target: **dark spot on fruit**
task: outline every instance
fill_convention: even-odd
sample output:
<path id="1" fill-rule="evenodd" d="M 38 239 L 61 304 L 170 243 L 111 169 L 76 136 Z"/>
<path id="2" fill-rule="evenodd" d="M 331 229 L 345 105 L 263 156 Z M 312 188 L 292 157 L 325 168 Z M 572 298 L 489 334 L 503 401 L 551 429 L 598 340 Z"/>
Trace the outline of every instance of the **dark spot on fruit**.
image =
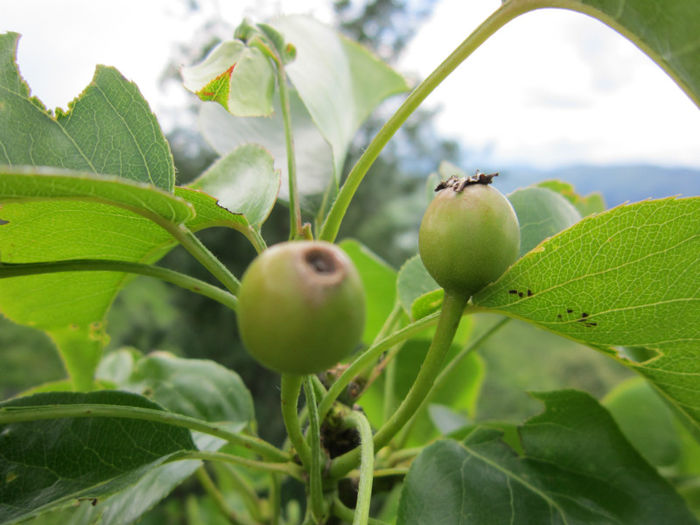
<path id="1" fill-rule="evenodd" d="M 330 274 L 336 271 L 336 262 L 332 254 L 325 250 L 319 249 L 313 249 L 306 252 L 305 256 L 305 260 L 317 273 L 324 274 Z"/>

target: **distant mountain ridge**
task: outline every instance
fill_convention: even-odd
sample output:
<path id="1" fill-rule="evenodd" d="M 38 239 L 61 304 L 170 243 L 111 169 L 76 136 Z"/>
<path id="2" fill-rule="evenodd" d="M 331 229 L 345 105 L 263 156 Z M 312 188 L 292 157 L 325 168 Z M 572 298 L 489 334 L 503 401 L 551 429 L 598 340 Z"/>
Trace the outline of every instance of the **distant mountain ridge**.
<path id="1" fill-rule="evenodd" d="M 620 165 L 604 166 L 575 165 L 571 166 L 545 170 L 521 166 L 514 166 L 502 169 L 497 182 L 500 190 L 507 193 L 521 187 L 527 186 L 543 180 L 558 179 L 569 182 L 574 185 L 578 193 L 583 195 L 596 191 L 602 192 L 608 207 L 613 207 L 624 202 L 635 202 L 651 198 L 660 198 L 677 195 L 684 196 L 696 196 L 700 194 L 700 169 L 688 168 L 673 168 L 650 165 Z"/>

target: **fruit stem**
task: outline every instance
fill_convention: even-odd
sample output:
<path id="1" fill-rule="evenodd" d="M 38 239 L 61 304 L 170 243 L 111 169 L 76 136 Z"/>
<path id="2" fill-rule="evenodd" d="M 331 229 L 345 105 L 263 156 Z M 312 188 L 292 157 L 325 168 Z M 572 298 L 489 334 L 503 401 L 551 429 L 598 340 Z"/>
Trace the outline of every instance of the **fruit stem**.
<path id="1" fill-rule="evenodd" d="M 300 458 L 304 467 L 308 469 L 311 464 L 311 450 L 305 440 L 301 428 L 298 412 L 298 400 L 304 376 L 293 374 L 282 374 L 281 379 L 281 407 L 283 419 L 289 439 Z"/>
<path id="2" fill-rule="evenodd" d="M 289 240 L 303 237 L 303 229 L 297 183 L 296 166 L 296 162 L 291 117 L 290 102 L 285 69 L 281 59 L 277 61 L 276 67 L 282 117 L 283 118 L 286 150 L 287 157 L 289 200 L 290 220 L 290 233 Z"/>
<path id="3" fill-rule="evenodd" d="M 358 431 L 360 438 L 360 448 L 361 454 L 359 479 L 357 501 L 353 519 L 352 525 L 367 525 L 369 518 L 372 490 L 372 486 L 374 475 L 374 446 L 372 433 L 370 425 L 367 419 L 361 412 L 356 411 L 352 411 L 344 418 L 347 423 Z"/>
<path id="4" fill-rule="evenodd" d="M 333 203 L 319 234 L 319 240 L 334 242 L 344 215 L 360 183 L 384 147 L 408 118 L 419 106 L 428 95 L 474 51 L 486 40 L 505 24 L 522 13 L 535 8 L 526 3 L 509 1 L 504 3 L 463 41 L 436 69 L 414 89 L 379 131 L 367 147 L 350 172 Z"/>
<path id="5" fill-rule="evenodd" d="M 77 259 L 71 260 L 27 263 L 0 263 L 0 279 L 21 276 L 50 273 L 81 271 L 100 271 L 132 273 L 156 278 L 217 301 L 235 311 L 238 306 L 238 299 L 232 294 L 216 286 L 182 273 L 162 267 L 126 261 L 90 259 Z"/>
<path id="6" fill-rule="evenodd" d="M 269 498 L 268 499 L 271 517 L 270 520 L 270 525 L 279 525 L 281 516 L 281 489 L 280 476 L 273 473 L 270 476 Z"/>
<path id="7" fill-rule="evenodd" d="M 374 436 L 374 446 L 376 451 L 385 446 L 408 421 L 413 415 L 431 388 L 440 371 L 445 357 L 449 349 L 464 311 L 468 297 L 446 292 L 435 334 L 425 359 L 411 388 L 398 408 Z M 356 448 L 333 460 L 329 473 L 330 477 L 336 479 L 342 477 L 359 463 L 360 450 Z"/>
<path id="8" fill-rule="evenodd" d="M 258 254 L 262 253 L 267 247 L 267 245 L 259 230 L 251 226 L 246 231 L 245 236 L 251 243 Z"/>
<path id="9" fill-rule="evenodd" d="M 336 380 L 330 387 L 319 405 L 319 415 L 320 421 L 323 421 L 328 414 L 333 404 L 350 382 L 363 370 L 385 351 L 397 344 L 407 339 L 433 325 L 440 314 L 436 312 L 416 321 L 379 342 L 373 345 L 353 361 L 350 365 Z"/>
<path id="10" fill-rule="evenodd" d="M 311 461 L 307 468 L 309 476 L 309 490 L 311 507 L 311 511 L 315 519 L 320 523 L 324 521 L 325 511 L 322 482 L 321 459 L 320 428 L 318 416 L 318 410 L 315 393 L 315 387 L 310 376 L 305 376 L 303 384 L 309 421 L 309 433 L 308 437 L 309 441 Z"/>
<path id="11" fill-rule="evenodd" d="M 397 352 L 392 349 L 385 357 L 386 365 L 385 364 L 385 375 L 383 413 L 383 421 L 387 420 L 391 414 L 395 411 L 397 403 L 396 388 L 395 390 L 397 374 L 397 362 L 395 358 Z M 397 351 L 401 347 L 396 347 Z"/>
<path id="12" fill-rule="evenodd" d="M 354 520 L 354 511 L 348 507 L 336 496 L 333 500 L 332 505 L 333 514 L 344 521 L 351 522 Z M 366 523 L 369 525 L 389 525 L 389 523 L 384 521 L 379 520 L 374 518 L 369 518 Z"/>
<path id="13" fill-rule="evenodd" d="M 415 416 L 430 400 L 435 394 L 437 390 L 447 379 L 459 363 L 482 344 L 511 319 L 507 317 L 503 317 L 475 339 L 469 341 L 467 345 L 444 366 L 430 390 L 425 396 L 416 412 L 402 430 L 395 440 L 396 448 L 400 449 L 404 446 L 412 428 L 417 420 Z"/>

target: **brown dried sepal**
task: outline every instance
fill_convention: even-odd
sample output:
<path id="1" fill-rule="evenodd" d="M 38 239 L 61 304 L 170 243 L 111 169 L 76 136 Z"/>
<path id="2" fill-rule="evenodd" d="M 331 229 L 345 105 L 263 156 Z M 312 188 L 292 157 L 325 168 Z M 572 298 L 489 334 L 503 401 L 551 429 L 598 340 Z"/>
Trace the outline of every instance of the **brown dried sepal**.
<path id="1" fill-rule="evenodd" d="M 449 188 L 458 193 L 464 190 L 465 187 L 470 185 L 477 184 L 487 185 L 491 184 L 494 177 L 498 176 L 498 172 L 489 174 L 485 174 L 478 171 L 473 176 L 463 177 L 452 176 L 446 180 L 439 183 L 434 191 L 437 192 Z"/>

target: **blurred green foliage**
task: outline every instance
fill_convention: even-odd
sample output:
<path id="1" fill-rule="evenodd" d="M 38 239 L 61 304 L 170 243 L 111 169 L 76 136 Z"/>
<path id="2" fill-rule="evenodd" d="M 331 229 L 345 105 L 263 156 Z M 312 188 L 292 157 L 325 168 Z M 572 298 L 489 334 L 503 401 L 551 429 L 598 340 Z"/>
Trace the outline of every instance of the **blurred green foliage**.
<path id="1" fill-rule="evenodd" d="M 531 397 L 527 392 L 563 389 L 578 389 L 586 391 L 599 399 L 622 380 L 634 375 L 630 370 L 601 353 L 585 346 L 540 329 L 522 321 L 512 320 L 483 344 L 478 351 L 486 363 L 486 376 L 479 401 L 477 420 L 494 419 L 520 423 L 526 418 L 542 412 L 542 403 Z M 494 314 L 475 315 L 475 337 L 493 322 Z"/>
<path id="2" fill-rule="evenodd" d="M 63 366 L 52 342 L 43 332 L 29 327 L 17 325 L 0 316 L 0 353 L 2 360 L 2 372 L 0 372 L 0 395 L 5 399 L 36 385 L 64 378 Z"/>

